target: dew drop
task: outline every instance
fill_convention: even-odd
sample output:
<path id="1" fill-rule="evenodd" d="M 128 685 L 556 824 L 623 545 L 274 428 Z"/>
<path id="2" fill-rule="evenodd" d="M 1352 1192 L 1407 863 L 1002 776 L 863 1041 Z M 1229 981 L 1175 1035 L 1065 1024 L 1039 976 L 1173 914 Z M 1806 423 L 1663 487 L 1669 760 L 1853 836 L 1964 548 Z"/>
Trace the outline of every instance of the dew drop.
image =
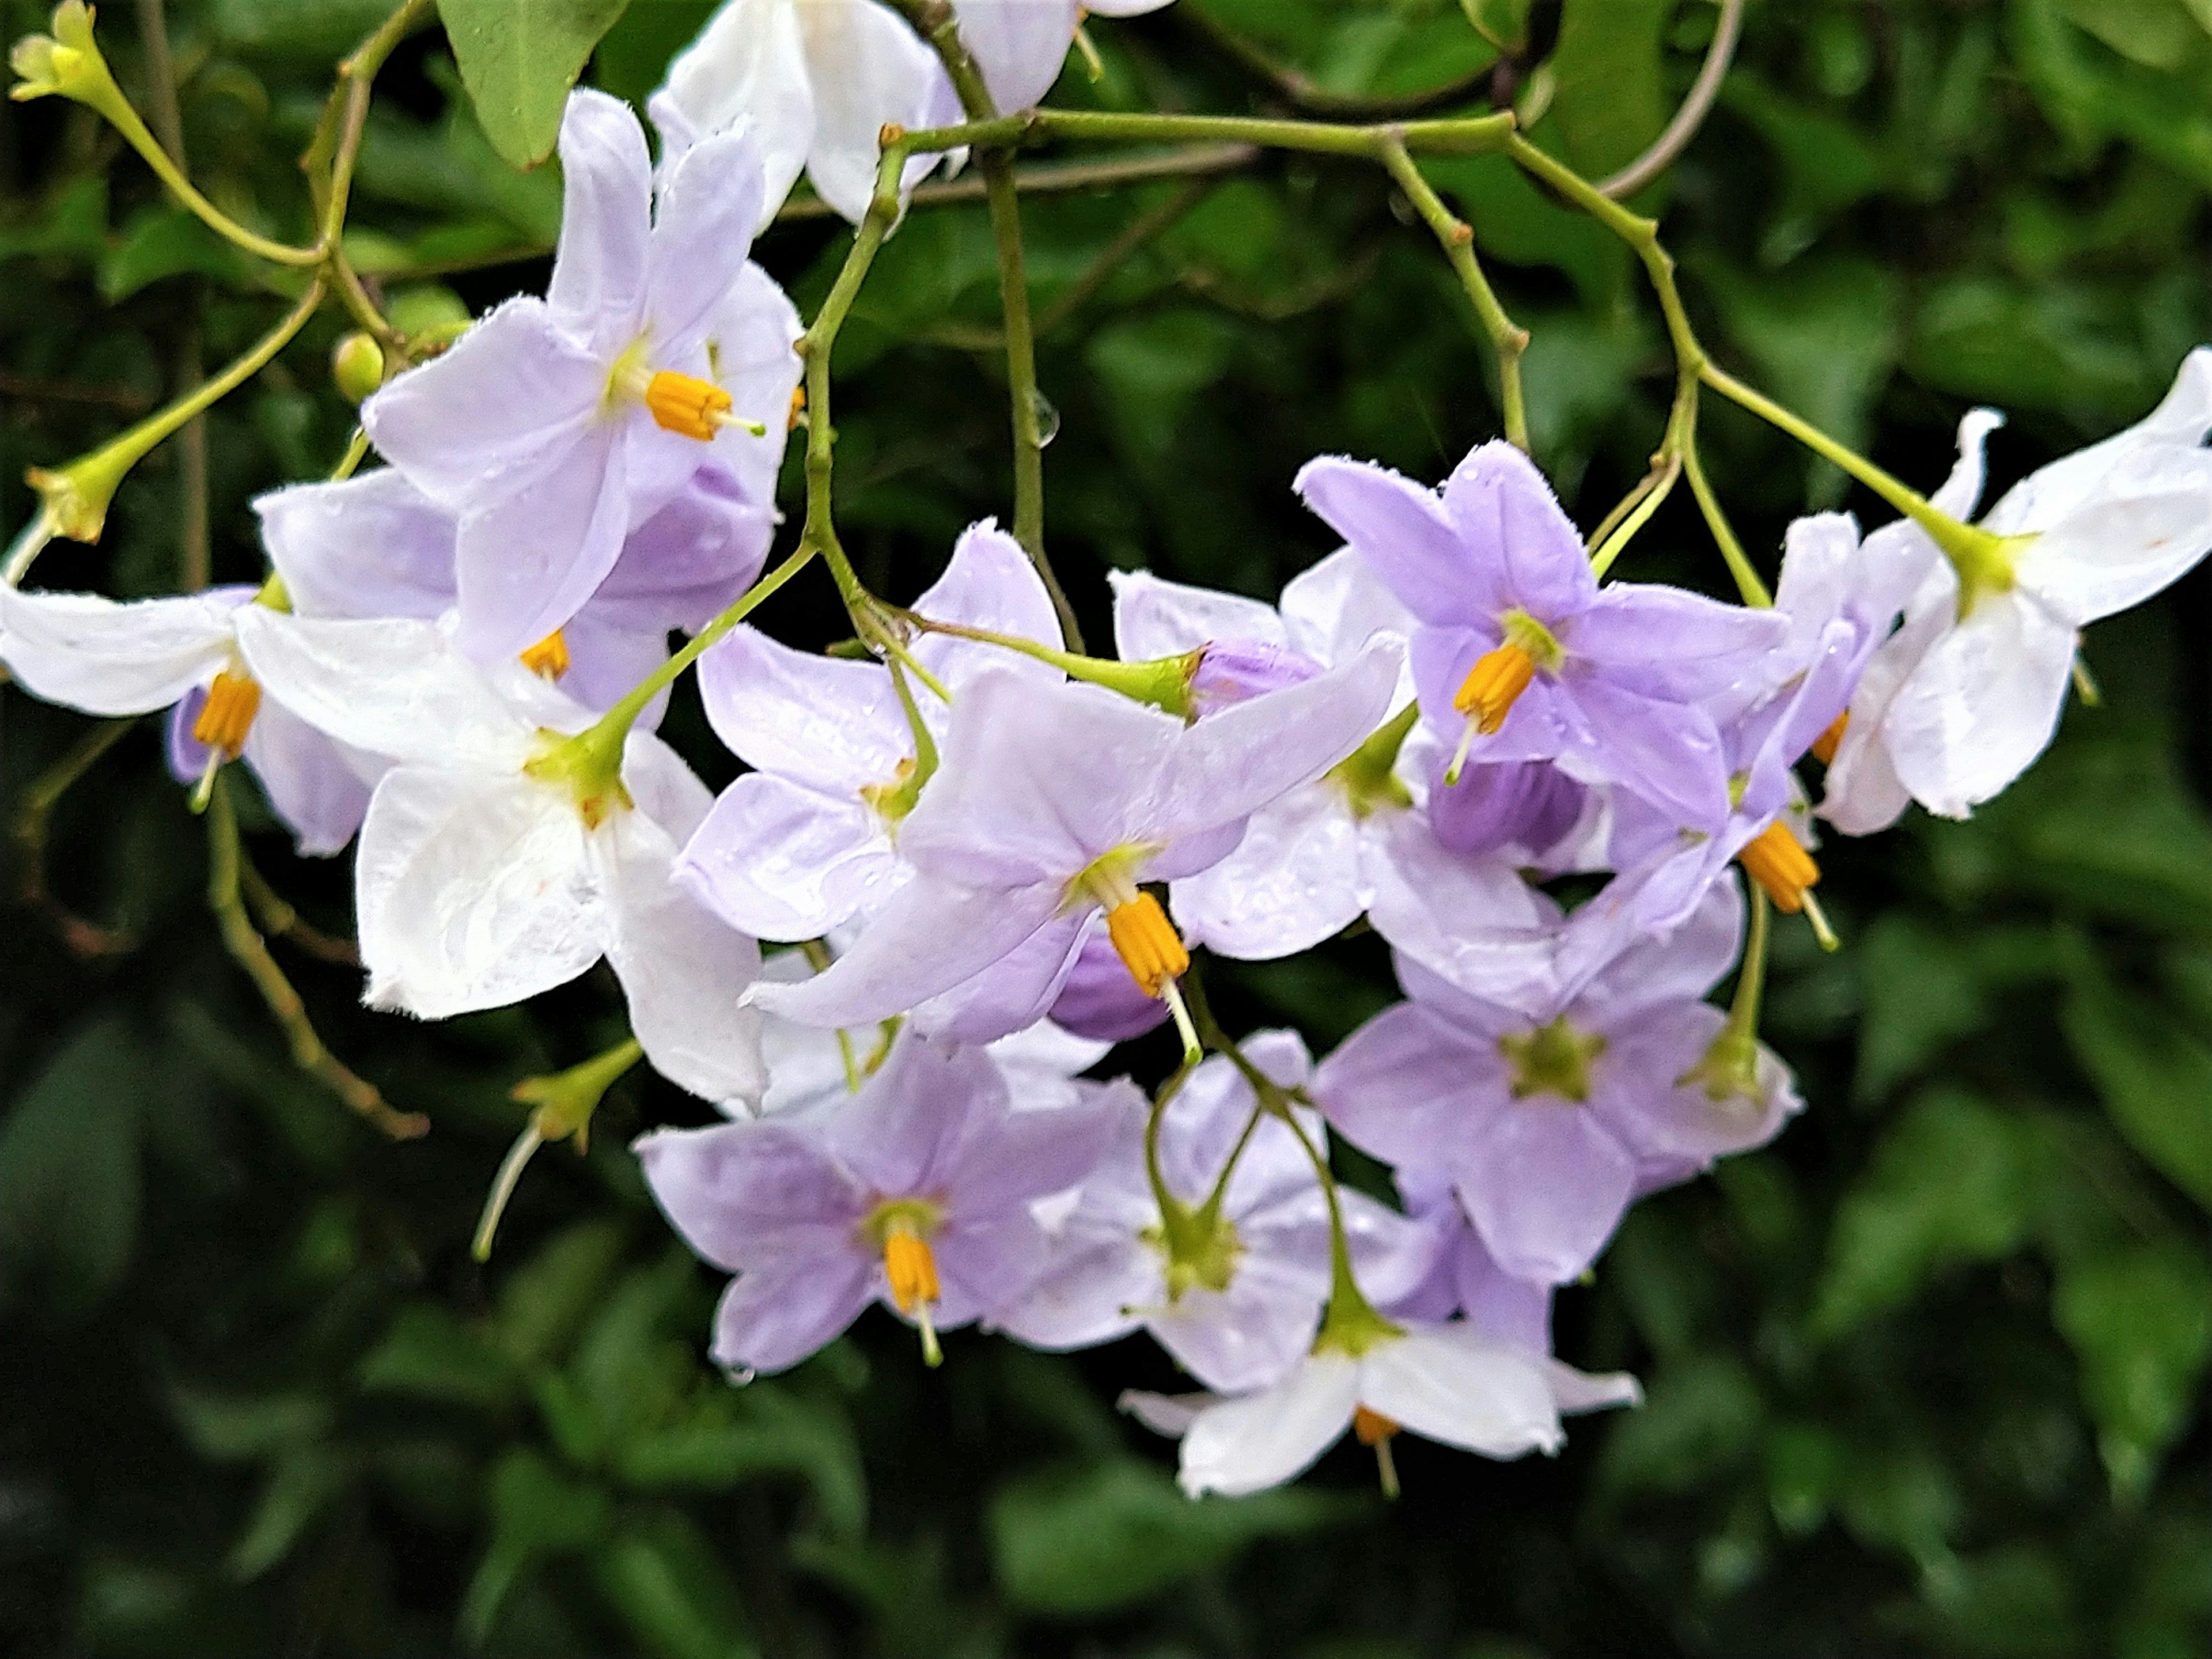
<path id="1" fill-rule="evenodd" d="M 738 1367 L 722 1366 L 721 1370 L 726 1382 L 732 1386 L 740 1388 L 749 1385 L 756 1379 L 757 1372 L 754 1368 L 749 1366 Z"/>
<path id="2" fill-rule="evenodd" d="M 1048 447 L 1059 434 L 1061 425 L 1061 416 L 1056 406 L 1040 392 L 1032 392 L 1032 402 L 1038 430 L 1038 445 L 1041 449 Z"/>

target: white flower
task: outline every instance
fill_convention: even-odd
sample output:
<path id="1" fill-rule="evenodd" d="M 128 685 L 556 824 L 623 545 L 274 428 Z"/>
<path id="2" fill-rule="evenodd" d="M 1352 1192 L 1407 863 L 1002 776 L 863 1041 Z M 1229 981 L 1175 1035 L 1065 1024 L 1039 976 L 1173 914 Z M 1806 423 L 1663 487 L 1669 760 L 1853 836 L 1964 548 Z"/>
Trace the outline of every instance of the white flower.
<path id="1" fill-rule="evenodd" d="M 571 980 L 605 957 L 626 990 L 633 1030 L 657 1070 L 709 1100 L 757 1099 L 764 1085 L 757 1019 L 738 1000 L 760 971 L 757 945 L 697 906 L 671 878 L 677 848 L 706 815 L 711 797 L 673 751 L 649 733 L 630 732 L 615 778 L 587 792 L 547 762 L 595 717 L 516 665 L 488 673 L 461 656 L 439 625 L 416 620 L 311 621 L 254 608 L 239 619 L 239 641 L 252 674 L 308 722 L 345 744 L 393 761 L 371 800 L 356 862 L 357 922 L 371 1004 L 434 1019 L 521 1001 Z"/>
<path id="2" fill-rule="evenodd" d="M 2040 470 L 2008 492 L 1978 526 L 1993 538 L 1990 574 L 1963 592 L 1958 570 L 1920 527 L 1905 522 L 1875 534 L 1911 540 L 1926 567 L 1899 631 L 1878 651 L 1861 679 L 1820 812 L 1848 833 L 1864 834 L 1893 823 L 1912 798 L 1936 813 L 1960 818 L 2008 786 L 2049 743 L 2057 726 L 2082 626 L 2147 599 L 2181 576 L 2212 548 L 2212 455 L 2202 446 L 2212 423 L 2212 348 L 2200 347 L 2185 360 L 2166 398 L 2136 426 Z M 1960 422 L 1960 463 L 1932 503 L 1954 517 L 1970 513 L 1983 485 L 1982 444 L 2001 416 L 1976 410 Z"/>
<path id="3" fill-rule="evenodd" d="M 1489 1457 L 1511 1460 L 1533 1450 L 1555 1452 L 1565 1438 L 1544 1361 L 1512 1346 L 1476 1337 L 1463 1322 L 1440 1325 L 1412 1325 L 1374 1336 L 1357 1356 L 1334 1347 L 1319 1347 L 1273 1389 L 1231 1398 L 1124 1395 L 1121 1406 L 1156 1431 L 1182 1436 L 1180 1482 L 1192 1498 L 1211 1492 L 1239 1496 L 1282 1484 L 1299 1474 L 1352 1427 L 1371 1443 L 1402 1430 Z"/>

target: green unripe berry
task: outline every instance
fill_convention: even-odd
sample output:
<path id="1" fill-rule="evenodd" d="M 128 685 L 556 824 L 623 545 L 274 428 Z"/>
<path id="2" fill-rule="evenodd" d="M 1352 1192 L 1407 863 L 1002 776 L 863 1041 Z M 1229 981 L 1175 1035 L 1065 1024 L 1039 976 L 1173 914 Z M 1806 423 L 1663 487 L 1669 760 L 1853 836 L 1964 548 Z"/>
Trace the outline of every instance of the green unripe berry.
<path id="1" fill-rule="evenodd" d="M 365 332 L 355 331 L 341 339 L 332 352 L 332 376 L 338 388 L 349 402 L 359 404 L 381 386 L 385 368 L 384 354 L 376 341 Z"/>

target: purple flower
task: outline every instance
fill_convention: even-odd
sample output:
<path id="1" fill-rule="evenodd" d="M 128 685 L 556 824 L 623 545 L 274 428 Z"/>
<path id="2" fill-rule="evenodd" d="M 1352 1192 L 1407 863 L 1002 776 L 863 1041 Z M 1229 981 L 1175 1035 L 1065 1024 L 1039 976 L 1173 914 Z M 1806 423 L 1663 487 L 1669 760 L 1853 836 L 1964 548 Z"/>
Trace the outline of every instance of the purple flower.
<path id="1" fill-rule="evenodd" d="M 851 1101 L 826 1115 L 648 1133 L 635 1144 L 647 1181 L 665 1213 L 702 1259 L 737 1275 L 717 1312 L 713 1355 L 724 1366 L 774 1372 L 794 1364 L 839 1334 L 873 1300 L 915 1322 L 933 1352 L 935 1330 L 964 1325 L 1021 1294 L 1042 1267 L 1047 1240 L 1031 1206 L 1085 1178 L 1101 1155 L 1117 1115 L 1142 1112 L 1143 1098 L 1130 1085 L 1094 1085 L 1078 1107 L 1017 1110 L 999 1068 L 983 1051 L 939 1046 L 908 1030 Z"/>
<path id="2" fill-rule="evenodd" d="M 1725 798 L 1726 776 L 1713 720 L 1698 705 L 1752 677 L 1784 631 L 1779 620 L 1668 587 L 1619 583 L 1599 588 L 1580 538 L 1532 464 L 1512 447 L 1496 441 L 1476 448 L 1436 493 L 1378 466 L 1331 457 L 1309 463 L 1296 483 L 1307 504 L 1354 546 L 1419 621 L 1410 653 L 1425 717 L 1478 762 L 1556 760 L 1583 782 L 1613 782 L 1690 817 L 1708 814 Z"/>
<path id="3" fill-rule="evenodd" d="M 1447 758 L 1440 750 L 1433 754 L 1429 801 L 1430 820 L 1438 842 L 1452 852 L 1476 858 L 1515 848 L 1534 863 L 1557 850 L 1587 818 L 1594 792 L 1549 762 L 1503 762 L 1465 766 L 1456 783 L 1446 784 Z"/>
<path id="4" fill-rule="evenodd" d="M 896 835 L 915 801 L 916 740 L 887 667 L 799 652 L 741 626 L 702 658 L 698 683 L 709 720 L 724 743 L 753 769 L 726 789 L 680 861 L 679 876 L 702 902 L 740 929 L 772 940 L 808 940 L 880 908 L 908 878 Z M 963 534 L 944 576 L 915 603 L 921 615 L 1060 647 L 1062 643 L 1054 605 L 1029 559 L 1014 540 L 987 520 Z M 1041 686 L 1060 682 L 1060 671 L 1006 649 L 941 635 L 923 635 L 911 648 L 915 658 L 954 697 L 986 670 Z M 948 707 L 923 684 L 908 684 L 925 726 L 941 738 L 950 725 Z"/>
<path id="5" fill-rule="evenodd" d="M 609 577 L 567 623 L 523 655 L 585 706 L 604 712 L 665 659 L 671 629 L 696 630 L 736 599 L 758 575 L 772 533 L 773 514 L 746 501 L 726 473 L 706 468 L 629 536 Z M 394 469 L 380 469 L 343 482 L 291 486 L 255 501 L 268 553 L 297 611 L 308 615 L 440 618 L 456 605 L 459 522 Z"/>
<path id="6" fill-rule="evenodd" d="M 459 644 L 485 665 L 519 654 L 567 623 L 609 576 L 628 538 L 709 464 L 755 491 L 785 445 L 787 405 L 762 415 L 765 434 L 752 436 L 733 404 L 738 390 L 755 394 L 754 375 L 796 385 L 795 356 L 755 362 L 779 329 L 796 337 L 787 301 L 742 262 L 761 208 L 762 169 L 742 134 L 707 139 L 670 171 L 654 211 L 652 172 L 641 130 L 624 104 L 596 91 L 570 95 L 560 144 L 566 182 L 562 230 L 548 296 L 514 298 L 484 318 L 441 357 L 400 376 L 363 405 L 363 423 L 381 453 L 434 503 L 459 517 Z M 735 361 L 725 368 L 719 347 L 731 340 Z"/>
<path id="7" fill-rule="evenodd" d="M 1162 1176 L 1178 1213 L 1166 1220 L 1147 1176 L 1143 1115 L 1130 1115 L 1070 1213 L 1054 1228 L 1048 1267 L 1026 1293 L 994 1315 L 993 1322 L 1023 1342 L 1055 1351 L 1095 1346 L 1144 1328 L 1206 1388 L 1231 1393 L 1267 1387 L 1284 1377 L 1313 1346 L 1331 1283 L 1327 1202 L 1297 1135 L 1281 1121 L 1261 1115 L 1255 1091 L 1226 1058 L 1216 1056 L 1198 1066 L 1165 1110 L 1157 1147 Z M 1371 1200 L 1347 1192 L 1341 1200 L 1358 1280 L 1368 1294 L 1387 1301 L 1418 1282 L 1429 1267 L 1436 1237 Z M 1269 1030 L 1246 1039 L 1246 1056 L 1285 1090 L 1304 1087 L 1311 1061 L 1296 1034 Z M 1206 1208 L 1229 1158 L 1249 1133 L 1215 1213 Z M 1317 1114 L 1301 1109 L 1297 1119 L 1316 1146 L 1324 1133 Z"/>
<path id="8" fill-rule="evenodd" d="M 1491 1255 L 1510 1274 L 1550 1284 L 1573 1279 L 1597 1256 L 1639 1188 L 1770 1139 L 1797 1103 L 1776 1061 L 1760 1101 L 1716 1097 L 1691 1077 L 1723 1025 L 1724 1015 L 1698 1000 L 1737 958 L 1742 904 L 1731 882 L 1711 889 L 1694 915 L 1670 941 L 1638 940 L 1579 988 L 1530 1013 L 1472 998 L 1401 956 L 1397 970 L 1411 1000 L 1386 1010 L 1357 1031 L 1322 1066 L 1315 1093 L 1331 1123 L 1364 1149 L 1398 1164 L 1436 1166 L 1449 1175 Z"/>
<path id="9" fill-rule="evenodd" d="M 1149 994 L 1164 995 L 1188 960 L 1158 904 L 1139 884 L 1185 878 L 1213 865 L 1236 846 L 1249 815 L 1343 760 L 1378 723 L 1398 673 L 1395 651 L 1380 646 L 1325 675 L 1189 725 L 1088 684 L 1050 684 L 994 668 L 958 693 L 939 770 L 899 831 L 899 851 L 916 872 L 830 970 L 799 987 L 761 987 L 759 1006 L 805 1024 L 848 1027 L 893 1017 L 1017 960 L 1020 982 L 993 986 L 1001 1031 L 1019 1029 L 1050 1006 L 1072 968 L 1089 920 L 1103 908 L 1122 959 Z"/>
<path id="10" fill-rule="evenodd" d="M 1128 1041 L 1156 1029 L 1170 1017 L 1164 1001 L 1146 994 L 1133 981 L 1112 943 L 1103 917 L 1096 918 L 1085 933 L 1075 959 L 1050 1010 L 1050 1022 L 1080 1036 L 1112 1042 Z"/>

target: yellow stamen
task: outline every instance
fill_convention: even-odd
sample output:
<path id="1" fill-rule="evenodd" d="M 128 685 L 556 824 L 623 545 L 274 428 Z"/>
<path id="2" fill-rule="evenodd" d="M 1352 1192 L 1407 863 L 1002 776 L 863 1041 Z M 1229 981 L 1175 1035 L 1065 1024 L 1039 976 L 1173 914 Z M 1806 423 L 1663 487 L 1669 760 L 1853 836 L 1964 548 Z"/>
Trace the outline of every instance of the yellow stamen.
<path id="1" fill-rule="evenodd" d="M 787 420 L 787 431 L 794 431 L 805 423 L 806 415 L 806 394 L 804 385 L 794 386 L 792 395 Z"/>
<path id="2" fill-rule="evenodd" d="M 1737 854 L 1738 861 L 1766 892 L 1778 911 L 1793 915 L 1807 908 L 1808 890 L 1819 883 L 1821 873 L 1816 862 L 1779 820 L 1766 828 Z"/>
<path id="3" fill-rule="evenodd" d="M 1107 910 L 1109 939 L 1139 988 L 1148 996 L 1159 998 L 1167 981 L 1181 976 L 1189 967 L 1188 954 L 1156 897 L 1141 890 L 1130 899 Z"/>
<path id="4" fill-rule="evenodd" d="M 1470 671 L 1454 698 L 1454 707 L 1474 723 L 1476 730 L 1486 736 L 1498 731 L 1516 700 L 1534 680 L 1536 665 L 1529 653 L 1518 644 L 1508 642 L 1485 654 Z"/>
<path id="5" fill-rule="evenodd" d="M 662 428 L 702 441 L 711 441 L 726 423 L 733 402 L 731 394 L 720 387 L 686 374 L 664 370 L 653 374 L 645 389 L 644 400 L 655 422 Z"/>
<path id="6" fill-rule="evenodd" d="M 193 724 L 192 735 L 201 744 L 221 750 L 231 761 L 239 758 L 260 705 L 262 691 L 257 682 L 244 672 L 219 672 L 209 688 L 204 704 Z"/>
<path id="7" fill-rule="evenodd" d="M 1364 1406 L 1356 1407 L 1352 1427 L 1358 1442 L 1372 1449 L 1376 1454 L 1380 1485 L 1386 1498 L 1395 1499 L 1399 1496 L 1400 1486 L 1389 1441 L 1401 1430 L 1399 1423 Z"/>
<path id="8" fill-rule="evenodd" d="M 563 631 L 557 629 L 520 654 L 520 661 L 530 672 L 547 680 L 557 681 L 568 672 L 572 663 Z"/>
<path id="9" fill-rule="evenodd" d="M 1811 753 L 1825 765 L 1831 765 L 1848 729 L 1850 716 L 1846 709 L 1811 744 Z"/>
<path id="10" fill-rule="evenodd" d="M 884 1241 L 884 1259 L 892 1296 L 901 1312 L 912 1316 L 921 1305 L 937 1301 L 942 1293 L 930 1244 L 915 1231 L 902 1229 L 890 1231 Z"/>

